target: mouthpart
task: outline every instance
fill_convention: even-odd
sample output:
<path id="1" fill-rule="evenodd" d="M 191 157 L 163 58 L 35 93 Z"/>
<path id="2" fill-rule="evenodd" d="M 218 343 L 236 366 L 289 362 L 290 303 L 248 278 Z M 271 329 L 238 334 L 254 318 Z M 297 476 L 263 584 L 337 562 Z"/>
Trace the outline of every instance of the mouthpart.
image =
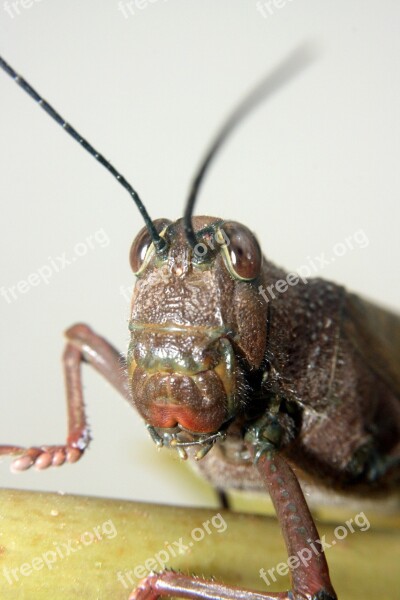
<path id="1" fill-rule="evenodd" d="M 227 434 L 226 430 L 230 422 L 229 420 L 222 428 L 215 432 L 209 433 L 197 433 L 188 431 L 184 429 L 179 425 L 173 428 L 157 428 L 149 424 L 145 424 L 147 429 L 154 442 L 159 448 L 164 447 L 175 449 L 181 459 L 186 460 L 188 456 L 186 449 L 199 447 L 197 451 L 194 455 L 194 459 L 197 461 L 201 460 L 209 452 L 216 442 L 225 440 Z"/>

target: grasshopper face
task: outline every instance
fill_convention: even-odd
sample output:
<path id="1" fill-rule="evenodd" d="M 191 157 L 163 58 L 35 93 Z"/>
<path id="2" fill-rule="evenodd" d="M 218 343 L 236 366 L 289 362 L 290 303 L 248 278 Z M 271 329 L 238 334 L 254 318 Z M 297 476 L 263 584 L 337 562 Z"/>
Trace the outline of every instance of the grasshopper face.
<path id="1" fill-rule="evenodd" d="M 256 284 L 260 276 L 262 256 L 257 241 L 247 228 L 236 223 L 208 217 L 195 217 L 194 223 L 198 244 L 193 250 L 187 242 L 182 220 L 172 223 L 165 220 L 155 221 L 155 225 L 166 242 L 167 249 L 161 256 L 155 252 L 146 229 L 142 230 L 134 241 L 131 250 L 131 265 L 138 278 L 133 294 L 130 323 L 131 339 L 128 355 L 128 364 L 133 400 L 157 443 L 183 448 L 183 445 L 201 445 L 200 459 L 224 433 L 227 426 L 240 413 L 246 402 L 246 371 L 256 369 L 262 361 L 266 335 L 265 314 L 258 299 Z"/>

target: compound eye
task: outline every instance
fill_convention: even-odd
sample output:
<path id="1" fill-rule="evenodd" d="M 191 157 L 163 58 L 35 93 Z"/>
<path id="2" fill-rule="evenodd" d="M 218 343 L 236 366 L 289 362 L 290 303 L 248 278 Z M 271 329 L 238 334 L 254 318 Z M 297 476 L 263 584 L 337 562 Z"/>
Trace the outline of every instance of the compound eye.
<path id="1" fill-rule="evenodd" d="M 129 258 L 132 271 L 136 274 L 140 271 L 144 264 L 146 258 L 149 254 L 150 246 L 154 252 L 154 246 L 152 246 L 152 240 L 149 232 L 146 226 L 144 226 L 134 240 L 131 246 Z M 153 223 L 158 233 L 161 233 L 171 222 L 170 220 L 161 218 L 163 219 L 156 219 Z"/>
<path id="2" fill-rule="evenodd" d="M 239 279 L 248 280 L 252 280 L 258 277 L 261 271 L 262 259 L 262 255 L 260 247 L 257 240 L 248 228 L 241 224 L 236 222 L 225 222 L 221 228 L 225 234 L 224 236 L 229 242 L 224 246 L 226 259 L 228 262 L 228 267 L 231 273 Z"/>

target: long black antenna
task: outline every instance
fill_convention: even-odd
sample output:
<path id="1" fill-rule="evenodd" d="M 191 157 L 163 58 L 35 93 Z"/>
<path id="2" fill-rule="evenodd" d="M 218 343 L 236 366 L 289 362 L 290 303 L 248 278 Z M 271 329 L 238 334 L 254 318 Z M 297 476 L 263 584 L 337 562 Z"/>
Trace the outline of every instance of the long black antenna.
<path id="1" fill-rule="evenodd" d="M 69 124 L 63 118 L 52 106 L 31 87 L 31 85 L 15 72 L 13 68 L 0 56 L 0 66 L 27 94 L 33 98 L 50 117 L 54 120 L 69 134 L 91 155 L 111 173 L 117 180 L 130 194 L 138 208 L 144 220 L 157 252 L 162 252 L 165 248 L 166 243 L 164 239 L 160 237 L 141 200 L 138 194 L 121 173 L 119 173 L 107 159 L 103 156 L 84 138 Z"/>
<path id="2" fill-rule="evenodd" d="M 197 241 L 193 228 L 192 219 L 193 209 L 206 173 L 219 150 L 230 134 L 237 126 L 260 102 L 280 89 L 304 68 L 310 64 L 317 54 L 309 44 L 298 47 L 285 59 L 246 96 L 232 112 L 222 126 L 208 150 L 192 182 L 184 215 L 184 226 L 187 239 L 192 248 L 196 247 Z"/>

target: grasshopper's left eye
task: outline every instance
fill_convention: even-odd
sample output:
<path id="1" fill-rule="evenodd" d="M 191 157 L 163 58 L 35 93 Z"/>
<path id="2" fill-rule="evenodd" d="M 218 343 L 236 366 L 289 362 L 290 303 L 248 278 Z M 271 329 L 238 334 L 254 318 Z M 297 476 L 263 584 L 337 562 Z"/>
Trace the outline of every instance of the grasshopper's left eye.
<path id="1" fill-rule="evenodd" d="M 146 226 L 144 226 L 134 240 L 131 246 L 129 259 L 132 270 L 135 274 L 139 273 L 144 265 L 149 254 L 149 250 L 152 245 L 152 240 L 149 232 Z M 161 233 L 171 222 L 170 220 L 162 218 L 154 221 L 154 225 L 158 233 Z"/>
<path id="2" fill-rule="evenodd" d="M 221 229 L 223 232 L 226 243 L 223 247 L 225 260 L 228 268 L 232 275 L 236 278 L 249 281 L 255 279 L 260 275 L 262 260 L 262 255 L 260 247 L 255 237 L 248 228 L 241 224 L 236 222 L 227 222 L 222 225 Z"/>

